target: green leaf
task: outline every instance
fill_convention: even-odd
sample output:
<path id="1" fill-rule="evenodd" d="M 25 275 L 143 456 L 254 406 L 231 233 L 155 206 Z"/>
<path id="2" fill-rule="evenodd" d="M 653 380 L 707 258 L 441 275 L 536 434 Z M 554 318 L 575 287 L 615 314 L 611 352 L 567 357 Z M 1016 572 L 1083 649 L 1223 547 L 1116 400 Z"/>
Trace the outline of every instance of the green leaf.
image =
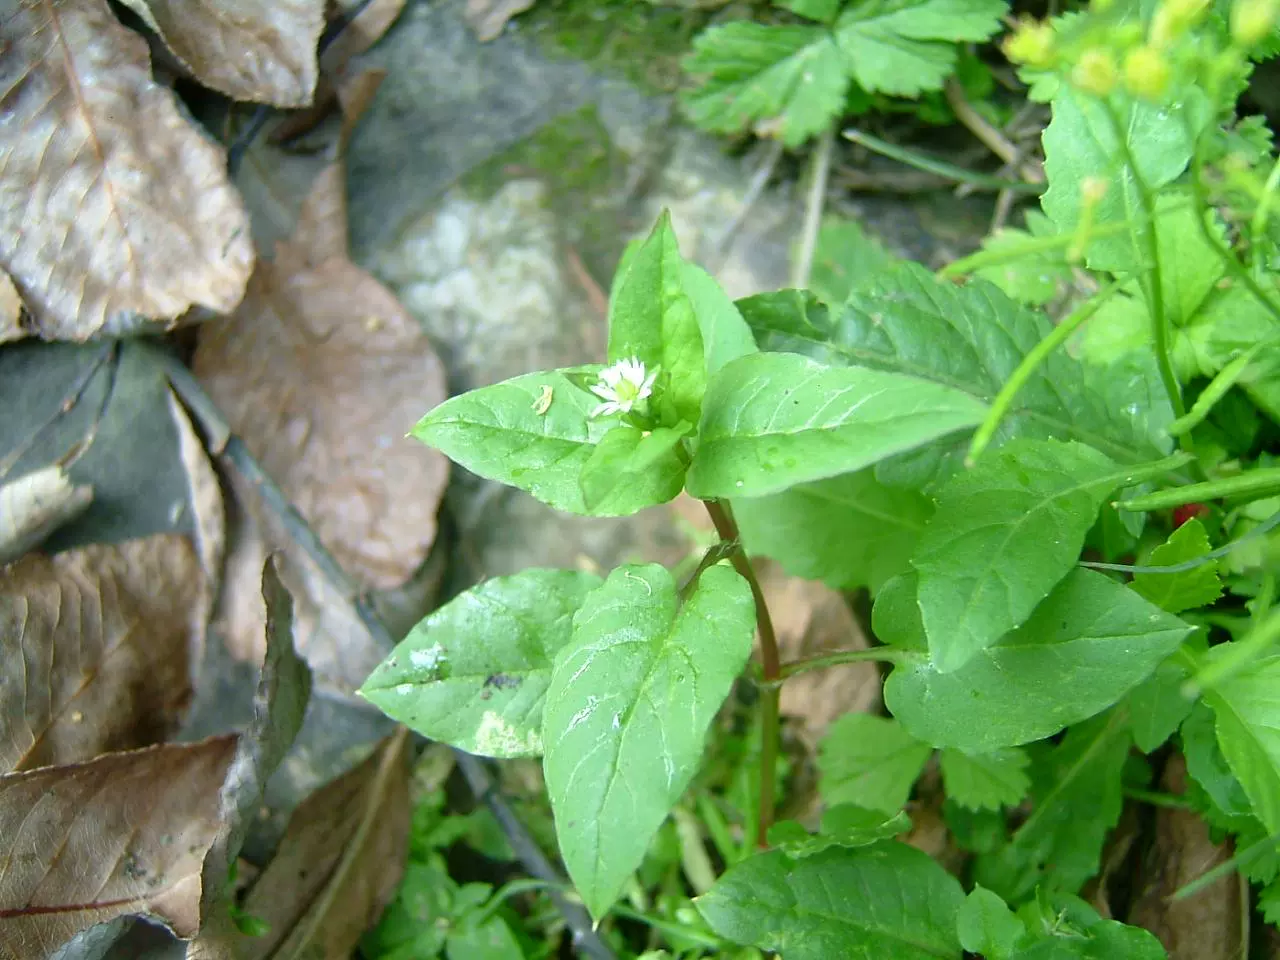
<path id="1" fill-rule="evenodd" d="M 856 957 L 860 960 L 960 960 L 962 949 L 955 934 L 956 915 L 965 897 L 958 882 L 926 854 L 900 843 L 886 842 L 861 849 L 836 848 L 796 861 L 777 851 L 756 855 L 729 869 L 710 892 L 694 900 L 700 913 L 716 933 L 736 943 L 778 953 L 790 960 L 830 960 L 837 957 Z"/>
<path id="2" fill-rule="evenodd" d="M 758 354 L 743 357 L 725 366 L 712 379 L 706 395 L 698 445 L 686 484 L 691 495 L 700 498 L 765 496 L 798 484 L 848 473 L 937 438 L 976 425 L 985 414 L 985 406 L 962 392 L 911 377 L 860 368 L 830 367 L 793 354 Z"/>
<path id="3" fill-rule="evenodd" d="M 819 792 L 826 805 L 849 803 L 888 814 L 901 810 L 932 751 L 929 745 L 916 740 L 895 720 L 858 713 L 847 713 L 833 723 L 820 743 L 817 763 L 820 774 Z"/>
<path id="4" fill-rule="evenodd" d="M 918 575 L 909 571 L 890 579 L 876 595 L 872 613 L 873 632 L 883 643 L 906 650 L 922 653 L 927 652 L 927 644 L 917 601 Z"/>
<path id="5" fill-rule="evenodd" d="M 867 585 L 875 594 L 886 580 L 908 569 L 908 559 L 934 507 L 929 499 L 913 491 L 890 488 L 876 481 L 870 469 L 798 486 L 781 493 L 756 499 L 734 499 L 733 509 L 747 552 L 774 558 L 790 575 L 823 581 L 834 588 L 851 590 Z"/>
<path id="6" fill-rule="evenodd" d="M 1013 952 L 1018 941 L 1026 932 L 1025 924 L 1015 915 L 998 895 L 978 885 L 968 896 L 957 915 L 957 928 L 960 941 L 965 950 L 982 955 L 989 960 L 1006 960 Z"/>
<path id="7" fill-rule="evenodd" d="M 707 131 L 732 134 L 758 127 L 769 131 L 789 147 L 797 147 L 814 134 L 824 131 L 842 112 L 849 83 L 841 53 L 830 31 L 820 26 L 766 25 L 741 20 L 708 29 L 693 39 L 693 52 L 684 60 L 684 70 L 702 82 L 683 95 L 683 107 L 694 124 Z"/>
<path id="8" fill-rule="evenodd" d="M 1040 890 L 1038 900 L 1024 905 L 1018 912 L 1031 932 L 1028 938 L 1036 940 L 1010 956 L 1007 960 L 1167 960 L 1167 956 L 1159 940 L 1147 930 L 1109 920 L 1103 920 L 1085 901 L 1058 893 L 1047 894 Z"/>
<path id="9" fill-rule="evenodd" d="M 975 879 L 1010 902 L 1022 901 L 1039 886 L 1074 893 L 1098 871 L 1101 852 L 1108 832 L 1118 820 L 1122 806 L 1122 771 L 1131 746 L 1127 727 L 1115 713 L 1073 727 L 1061 742 L 1039 760 L 1033 772 L 1034 809 L 1006 846 L 993 855 L 978 858 Z"/>
<path id="10" fill-rule="evenodd" d="M 1267 923 L 1280 926 L 1280 881 L 1273 881 L 1261 889 L 1258 898 L 1258 909 Z"/>
<path id="11" fill-rule="evenodd" d="M 610 304 L 608 354 L 609 363 L 636 357 L 650 370 L 659 369 L 660 415 L 665 424 L 672 427 L 680 418 L 696 424 L 707 375 L 703 343 L 693 303 L 683 284 L 690 274 L 679 250 L 668 212 L 664 211 L 649 236 L 629 259 Z"/>
<path id="12" fill-rule="evenodd" d="M 800 16 L 823 23 L 828 23 L 835 19 L 841 4 L 841 0 L 776 0 L 778 5 Z"/>
<path id="13" fill-rule="evenodd" d="M 847 69 L 863 90 L 914 97 L 923 91 L 940 89 L 955 67 L 958 41 L 984 41 L 1000 30 L 1000 19 L 1007 11 L 1007 5 L 999 0 L 860 0 L 847 6 L 836 24 L 835 35 Z"/>
<path id="14" fill-rule="evenodd" d="M 853 804 L 839 804 L 829 808 L 823 815 L 821 832 L 813 836 L 797 821 L 779 821 L 768 829 L 768 842 L 770 846 L 781 850 L 793 858 L 812 856 L 834 846 L 849 847 L 862 847 L 909 832 L 912 826 L 910 818 L 901 810 L 888 818 L 883 812 L 864 808 Z"/>
<path id="15" fill-rule="evenodd" d="M 420 622 L 368 678 L 359 693 L 385 713 L 423 735 L 474 754 L 497 757 L 539 756 L 542 751 L 542 710 L 555 655 L 570 639 L 573 616 L 587 595 L 602 583 L 598 576 L 566 570 L 530 569 L 516 575 L 488 580 L 456 597 Z"/>
<path id="16" fill-rule="evenodd" d="M 1280 833 L 1280 655 L 1273 655 L 1259 661 L 1203 694 L 1204 701 L 1212 708 L 1216 718 L 1217 739 L 1223 754 L 1247 796 L 1254 812 L 1270 833 Z M 1224 651 L 1233 647 L 1234 642 L 1215 647 L 1213 651 Z"/>
<path id="17" fill-rule="evenodd" d="M 1174 651 L 1193 628 L 1176 617 L 1159 610 L 1120 583 L 1093 571 L 1078 569 L 1071 572 L 1034 611 L 1025 624 L 979 654 L 958 671 L 941 675 L 925 656 L 917 654 L 896 665 L 884 688 L 886 705 L 912 735 L 935 746 L 982 752 L 1042 739 L 1106 709 L 1153 672 L 1161 661 Z M 924 638 L 918 617 L 911 624 L 906 606 L 899 603 L 894 629 L 900 645 L 910 650 Z"/>
<path id="18" fill-rule="evenodd" d="M 1107 181 L 1107 190 L 1094 209 L 1093 222 L 1097 226 L 1128 222 L 1131 226 L 1126 233 L 1093 238 L 1086 247 L 1086 262 L 1090 268 L 1124 274 L 1139 273 L 1146 265 L 1143 225 L 1146 220 L 1133 172 L 1124 162 L 1119 141 L 1104 102 L 1064 84 L 1053 99 L 1053 118 L 1042 136 L 1048 189 L 1041 197 L 1043 209 L 1062 233 L 1072 233 L 1080 223 L 1083 208 L 1082 183 L 1091 176 Z M 1169 104 L 1148 104 L 1117 94 L 1111 97 L 1129 148 L 1147 186 L 1154 191 L 1174 181 L 1186 167 L 1192 152 L 1192 144 L 1184 125 L 1184 117 L 1197 106 L 1179 100 Z"/>
<path id="19" fill-rule="evenodd" d="M 1048 304 L 1070 287 L 1073 281 L 1072 268 L 1060 253 L 1022 254 L 1002 264 L 980 268 L 973 274 L 994 284 L 1013 299 L 1021 303 L 1037 306 Z M 1031 232 L 1010 228 L 1004 228 L 986 237 L 982 244 L 982 250 L 996 252 L 1017 249 L 1037 237 L 1053 235 L 1057 231 L 1048 219 L 1035 211 L 1029 211 L 1026 219 Z"/>
<path id="20" fill-rule="evenodd" d="M 589 594 L 574 619 L 572 639 L 556 659 L 544 713 L 544 771 L 563 859 L 592 916 L 600 918 L 644 857 L 649 842 L 699 766 L 706 731 L 750 653 L 755 623 L 750 588 L 738 574 L 723 564 L 706 569 L 679 610 L 674 580 L 664 568 L 650 564 L 615 568 L 602 587 Z"/>
<path id="21" fill-rule="evenodd" d="M 1102 504 L 1129 475 L 1096 450 L 1077 443 L 1018 439 L 983 458 L 974 468 L 952 479 L 939 493 L 937 512 L 926 527 L 910 563 L 920 573 L 918 598 L 932 658 L 939 673 L 952 672 L 1021 623 L 1074 565 Z"/>
<path id="22" fill-rule="evenodd" d="M 1252 815 L 1252 809 L 1243 788 L 1231 769 L 1219 745 L 1215 728 L 1214 712 L 1203 701 L 1195 703 L 1180 728 L 1179 733 L 1188 773 L 1205 792 L 1217 811 L 1226 817 L 1247 817 Z"/>
<path id="23" fill-rule="evenodd" d="M 1046 317 L 1016 304 L 994 286 L 978 279 L 962 286 L 939 280 L 917 264 L 905 263 L 880 275 L 872 284 L 856 289 L 834 314 L 811 297 L 791 291 L 740 300 L 738 305 L 762 350 L 800 353 L 826 363 L 867 367 L 902 373 L 961 390 L 985 404 L 993 398 L 1026 355 L 1053 328 Z M 1081 441 L 1124 463 L 1167 452 L 1171 445 L 1163 429 L 1173 418 L 1153 365 L 1126 367 L 1123 372 L 1091 373 L 1063 350 L 1049 356 L 1018 393 L 996 436 L 997 445 L 1015 436 Z M 936 462 L 911 483 L 934 483 L 961 469 L 967 440 L 960 436 L 932 446 Z M 876 468 L 880 480 L 895 461 L 889 461 Z"/>
<path id="24" fill-rule="evenodd" d="M 595 367 L 528 374 L 457 396 L 436 407 L 416 425 L 411 433 L 422 442 L 437 449 L 474 474 L 522 489 L 550 506 L 573 513 L 600 516 L 626 515 L 638 509 L 628 489 L 588 511 L 582 497 L 579 475 L 602 437 L 616 425 L 616 421 L 588 417 L 599 401 L 575 380 L 594 379 Z"/>
<path id="25" fill-rule="evenodd" d="M 818 234 L 809 284 L 809 288 L 823 303 L 839 305 L 852 292 L 872 280 L 875 276 L 899 262 L 898 258 L 889 253 L 879 241 L 866 233 L 858 221 L 835 216 L 826 216 L 823 221 Z M 773 297 L 779 294 L 763 294 L 748 300 Z M 781 291 L 782 295 L 798 291 Z"/>
<path id="26" fill-rule="evenodd" d="M 1196 702 L 1183 695 L 1182 688 L 1187 678 L 1186 670 L 1171 658 L 1160 664 L 1156 672 L 1130 691 L 1127 697 L 1128 711 L 1136 746 L 1145 753 L 1151 753 L 1164 743 L 1179 728 Z"/>
<path id="27" fill-rule="evenodd" d="M 758 351 L 752 333 L 737 307 L 711 275 L 697 265 L 686 262 L 681 267 L 681 280 L 686 294 L 691 301 L 702 339 L 707 375 L 712 375 L 731 360 Z"/>
<path id="28" fill-rule="evenodd" d="M 1170 574 L 1137 573 L 1133 581 L 1133 589 L 1159 607 L 1173 613 L 1208 605 L 1218 599 L 1222 592 L 1217 560 L 1212 560 L 1192 569 Z M 1208 536 L 1199 520 L 1192 517 L 1172 533 L 1166 543 L 1155 548 L 1143 565 L 1152 566 L 1171 566 L 1203 556 L 1213 550 Z"/>
<path id="29" fill-rule="evenodd" d="M 658 427 L 651 431 L 643 431 L 633 425 L 620 424 L 604 435 L 583 467 L 580 477 L 583 500 L 588 509 L 593 510 L 603 503 L 626 503 L 637 510 L 667 502 L 675 498 L 683 488 L 686 465 L 679 449 L 682 439 L 692 430 L 686 421 L 677 428 Z"/>
<path id="30" fill-rule="evenodd" d="M 972 809 L 999 809 L 1003 806 L 1014 806 L 1022 800 L 1030 786 L 1030 781 L 1026 768 L 1030 761 L 1025 752 L 1016 748 L 1007 748 L 986 753 L 976 754 L 949 748 L 941 751 L 939 760 L 947 798 L 960 805 Z"/>
<path id="31" fill-rule="evenodd" d="M 493 917 L 478 926 L 466 924 L 450 933 L 446 945 L 446 954 L 450 960 L 524 960 L 525 954 L 511 929 L 501 917 Z"/>

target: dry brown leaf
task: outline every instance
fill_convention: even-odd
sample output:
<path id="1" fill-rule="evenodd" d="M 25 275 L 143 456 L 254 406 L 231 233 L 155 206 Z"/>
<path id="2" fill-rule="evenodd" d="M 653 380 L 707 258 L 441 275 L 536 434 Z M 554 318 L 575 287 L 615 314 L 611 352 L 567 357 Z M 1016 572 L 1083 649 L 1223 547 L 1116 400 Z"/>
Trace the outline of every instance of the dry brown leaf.
<path id="1" fill-rule="evenodd" d="M 347 960 L 361 934 L 374 924 L 398 885 L 406 853 L 410 820 L 409 768 L 409 740 L 405 728 L 399 728 L 364 763 L 315 792 L 296 809 L 276 854 L 244 900 L 244 911 L 267 922 L 268 934 L 255 939 L 243 938 L 243 955 L 250 958 L 309 956 L 318 960 Z"/>
<path id="2" fill-rule="evenodd" d="M 173 93 L 152 80 L 146 41 L 117 23 L 104 0 L 34 0 L 13 6 L 0 21 L 0 88 L 6 92 L 0 137 L 0 259 L 33 316 L 33 332 L 48 339 L 85 339 L 101 329 L 130 323 L 135 314 L 158 319 L 176 318 L 194 304 L 225 313 L 239 301 L 252 267 L 253 255 L 247 215 L 225 172 L 225 155 L 183 116 Z"/>
<path id="3" fill-rule="evenodd" d="M 174 729 L 189 695 L 188 657 L 204 627 L 198 611 L 204 581 L 196 556 L 184 536 L 160 535 L 112 546 L 98 545 L 48 558 L 33 554 L 0 572 L 0 702 L 0 771 L 26 770 L 45 765 L 74 763 L 107 751 L 135 748 L 160 741 Z"/>
<path id="4" fill-rule="evenodd" d="M 1233 960 L 1240 955 L 1240 884 L 1234 871 L 1192 895 L 1172 902 L 1169 898 L 1176 890 L 1231 858 L 1230 845 L 1213 843 L 1203 819 L 1192 810 L 1161 807 L 1156 810 L 1156 836 L 1141 871 L 1145 884 L 1125 922 L 1149 928 L 1163 943 L 1171 960 Z M 1171 755 L 1161 779 L 1162 789 L 1180 795 L 1186 788 L 1186 769 L 1182 755 Z"/>
<path id="5" fill-rule="evenodd" d="M 104 756 L 86 763 L 0 776 L 0 836 L 5 838 L 0 867 L 0 956 L 17 960 L 44 960 L 78 931 L 122 915 L 144 914 L 160 919 L 182 937 L 194 936 L 198 925 L 203 858 L 218 829 L 219 788 L 235 749 L 235 737 L 220 737 L 189 745 L 168 745 Z"/>
<path id="6" fill-rule="evenodd" d="M 310 104 L 317 78 L 317 45 L 324 26 L 325 0 L 122 0 L 158 34 L 173 53 L 199 82 L 234 99 L 267 103 L 280 107 L 301 107 Z"/>
<path id="7" fill-rule="evenodd" d="M 536 0 L 467 0 L 464 17 L 481 42 L 488 42 L 498 37 L 509 20 L 514 16 L 532 7 Z"/>
<path id="8" fill-rule="evenodd" d="M 188 501 L 194 514 L 193 527 L 196 548 L 206 580 L 210 597 L 216 597 L 221 579 L 226 550 L 226 518 L 221 486 L 203 444 L 185 410 L 170 388 L 168 395 L 170 413 L 178 434 L 180 459 L 188 482 L 189 492 Z"/>
<path id="9" fill-rule="evenodd" d="M 85 510 L 93 499 L 92 487 L 73 484 L 61 466 L 54 465 L 33 472 L 0 487 L 0 565 L 16 560 L 41 543 L 55 530 Z"/>
<path id="10" fill-rule="evenodd" d="M 20 325 L 22 306 L 21 298 L 9 275 L 0 270 L 0 343 L 22 338 L 27 335 Z"/>

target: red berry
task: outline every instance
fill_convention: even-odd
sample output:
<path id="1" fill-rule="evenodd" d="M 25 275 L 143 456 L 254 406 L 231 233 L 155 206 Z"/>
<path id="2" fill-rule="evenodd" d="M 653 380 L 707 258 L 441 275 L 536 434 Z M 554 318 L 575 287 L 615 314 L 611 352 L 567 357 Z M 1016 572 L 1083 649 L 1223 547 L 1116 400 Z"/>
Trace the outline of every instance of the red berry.
<path id="1" fill-rule="evenodd" d="M 1204 503 L 1195 502 L 1176 507 L 1173 512 L 1173 525 L 1176 530 L 1190 519 L 1205 516 L 1209 512 L 1207 507 Z"/>

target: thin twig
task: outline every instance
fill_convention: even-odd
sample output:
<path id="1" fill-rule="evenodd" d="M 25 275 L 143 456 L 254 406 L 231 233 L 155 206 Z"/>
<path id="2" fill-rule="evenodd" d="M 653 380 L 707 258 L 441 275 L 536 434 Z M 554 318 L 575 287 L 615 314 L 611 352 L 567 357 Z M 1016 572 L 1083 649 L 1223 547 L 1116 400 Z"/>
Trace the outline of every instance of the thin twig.
<path id="1" fill-rule="evenodd" d="M 978 113 L 967 100 L 958 81 L 952 76 L 944 86 L 944 93 L 958 120 L 980 141 L 1006 164 L 1014 167 L 1021 178 L 1028 183 L 1041 184 L 1045 180 L 1043 170 L 1038 164 L 1022 159 L 1020 150 L 999 130 Z"/>
<path id="2" fill-rule="evenodd" d="M 938 175 L 952 181 L 969 184 L 986 189 L 999 190 L 1007 189 L 1022 193 L 1041 193 L 1041 185 L 1023 182 L 975 172 L 907 148 L 890 143 L 866 132 L 851 128 L 843 131 L 842 137 L 867 149 L 920 170 Z"/>
<path id="3" fill-rule="evenodd" d="M 229 425 L 193 375 L 176 357 L 156 345 L 140 344 L 146 356 L 154 362 L 207 435 L 224 438 L 221 450 L 210 450 L 227 460 L 245 479 L 252 483 L 268 508 L 279 516 L 288 535 L 307 555 L 333 587 L 354 604 L 362 622 L 377 645 L 388 650 L 395 642 L 373 607 L 276 484 L 258 464 L 241 440 L 230 431 Z M 523 825 L 496 792 L 476 758 L 455 749 L 457 760 L 478 798 L 490 807 L 525 869 L 536 878 L 558 886 L 566 883 L 546 858 Z M 552 891 L 552 895 L 583 954 L 601 960 L 614 960 L 614 955 L 594 932 L 586 910 Z"/>
<path id="4" fill-rule="evenodd" d="M 741 205 L 729 223 L 711 246 L 707 256 L 707 262 L 714 265 L 718 268 L 727 255 L 742 226 L 770 180 L 783 153 L 783 145 L 781 140 L 770 140 L 767 147 L 764 159 L 753 176 L 743 196 Z"/>
<path id="5" fill-rule="evenodd" d="M 834 127 L 828 127 L 821 136 L 811 161 L 809 191 L 807 196 L 805 218 L 792 276 L 792 287 L 799 289 L 806 288 L 809 282 L 828 183 L 835 136 Z"/>

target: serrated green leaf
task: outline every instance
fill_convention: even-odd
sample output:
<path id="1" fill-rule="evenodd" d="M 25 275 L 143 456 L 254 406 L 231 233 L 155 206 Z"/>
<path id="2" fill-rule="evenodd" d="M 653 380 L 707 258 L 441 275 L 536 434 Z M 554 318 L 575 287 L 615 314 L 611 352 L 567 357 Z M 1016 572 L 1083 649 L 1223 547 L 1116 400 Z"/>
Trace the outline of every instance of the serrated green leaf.
<path id="1" fill-rule="evenodd" d="M 780 852 L 758 854 L 729 869 L 710 892 L 694 900 L 699 912 L 717 934 L 731 941 L 780 954 L 790 960 L 830 960 L 837 957 L 857 957 L 861 960 L 960 960 L 962 950 L 955 932 L 956 916 L 964 897 L 958 881 L 928 856 L 903 844 L 886 842 L 860 849 L 834 848 L 797 861 Z"/>
<path id="2" fill-rule="evenodd" d="M 957 931 L 962 946 L 969 952 L 983 955 L 988 960 L 1006 960 L 1014 951 L 1017 943 L 1026 933 L 1025 925 L 997 894 L 979 885 L 968 895 L 957 916 Z"/>
<path id="3" fill-rule="evenodd" d="M 684 60 L 685 71 L 702 81 L 682 97 L 684 109 L 694 124 L 706 131 L 735 134 L 759 126 L 776 134 L 787 146 L 796 147 L 815 134 L 824 130 L 842 113 L 849 83 L 841 53 L 830 31 L 820 26 L 766 25 L 743 21 L 712 27 L 694 38 L 692 54 Z"/>
<path id="4" fill-rule="evenodd" d="M 776 0 L 778 5 L 800 16 L 823 23 L 828 23 L 834 19 L 840 8 L 841 0 Z"/>
<path id="5" fill-rule="evenodd" d="M 924 91 L 940 89 L 955 67 L 958 41 L 984 41 L 1000 29 L 1000 19 L 1007 11 L 1007 5 L 999 0 L 859 0 L 846 8 L 835 25 L 835 37 L 848 71 L 865 91 L 914 97 Z"/>
<path id="6" fill-rule="evenodd" d="M 1218 744 L 1250 802 L 1253 811 L 1270 833 L 1280 833 L 1280 655 L 1273 655 L 1257 662 L 1202 694 L 1204 700 L 1214 711 Z M 1216 646 L 1213 651 L 1228 651 L 1235 643 Z"/>
<path id="7" fill-rule="evenodd" d="M 600 516 L 627 515 L 645 506 L 652 493 L 625 488 L 590 511 L 583 501 L 579 476 L 601 438 L 616 425 L 616 420 L 592 419 L 589 415 L 599 402 L 580 382 L 594 380 L 596 367 L 528 374 L 454 397 L 432 410 L 413 428 L 412 435 L 479 476 L 523 489 L 545 504 L 573 513 Z"/>
<path id="8" fill-rule="evenodd" d="M 685 423 L 677 428 L 658 427 L 648 432 L 627 424 L 619 424 L 603 436 L 582 468 L 580 479 L 584 504 L 592 511 L 603 503 L 625 500 L 639 509 L 667 502 L 675 498 L 683 488 L 686 464 L 679 448 L 682 440 L 692 429 Z"/>
<path id="9" fill-rule="evenodd" d="M 1007 841 L 1008 829 L 1003 813 L 992 811 L 976 811 L 965 808 L 945 799 L 942 808 L 943 819 L 956 844 L 960 849 L 970 853 L 992 853 Z"/>
<path id="10" fill-rule="evenodd" d="M 1074 893 L 1097 872 L 1105 836 L 1118 820 L 1122 806 L 1122 771 L 1131 746 L 1127 726 L 1116 714 L 1096 718 L 1072 728 L 1061 742 L 1037 762 L 1033 775 L 1034 809 L 1006 846 L 992 855 L 977 859 L 975 879 L 1011 903 L 1021 901 L 1039 886 Z"/>
<path id="11" fill-rule="evenodd" d="M 962 392 L 911 377 L 860 368 L 826 366 L 797 355 L 760 353 L 740 358 L 723 367 L 712 379 L 705 399 L 698 446 L 686 481 L 689 493 L 697 498 L 766 496 L 796 485 L 856 471 L 881 459 L 976 425 L 985 414 L 985 406 Z"/>
<path id="12" fill-rule="evenodd" d="M 941 675 L 925 656 L 917 654 L 896 665 L 885 686 L 885 703 L 912 735 L 935 746 L 982 752 L 1041 739 L 1107 708 L 1148 676 L 1193 629 L 1177 617 L 1159 610 L 1120 583 L 1093 571 L 1078 569 L 1071 572 L 1035 610 L 1024 624 L 978 655 L 958 671 Z M 907 605 L 898 603 L 894 628 L 903 649 L 911 650 L 923 640 L 923 630 L 918 617 L 912 623 Z"/>
<path id="13" fill-rule="evenodd" d="M 821 580 L 836 589 L 854 589 L 865 586 L 876 592 L 887 579 L 908 569 L 909 557 L 934 507 L 930 500 L 917 492 L 886 487 L 875 480 L 872 471 L 866 470 L 808 484 L 802 484 L 772 496 L 755 499 L 734 499 L 733 509 L 747 552 L 773 558 L 792 576 Z"/>
<path id="14" fill-rule="evenodd" d="M 704 348 L 694 306 L 683 285 L 690 273 L 681 255 L 668 212 L 664 211 L 648 238 L 629 258 L 610 303 L 608 353 L 609 363 L 636 357 L 650 370 L 660 371 L 659 410 L 664 423 L 672 427 L 680 418 L 696 424 L 707 375 Z"/>
<path id="15" fill-rule="evenodd" d="M 1123 274 L 1137 274 L 1146 267 L 1144 232 L 1145 215 L 1133 172 L 1123 161 L 1120 143 L 1104 102 L 1067 85 L 1062 85 L 1053 98 L 1053 118 L 1043 134 L 1047 188 L 1041 199 L 1044 211 L 1063 233 L 1073 233 L 1080 222 L 1083 208 L 1082 185 L 1090 176 L 1108 181 L 1107 191 L 1093 209 L 1093 223 L 1099 226 L 1127 222 L 1132 225 L 1125 234 L 1094 237 L 1086 247 L 1086 261 L 1091 268 Z M 1192 152 L 1192 143 L 1183 121 L 1200 106 L 1180 101 L 1170 104 L 1150 105 L 1117 93 L 1111 99 L 1127 144 L 1148 188 L 1155 191 L 1173 181 L 1186 167 Z"/>
<path id="16" fill-rule="evenodd" d="M 977 279 L 961 287 L 938 279 L 918 265 L 908 263 L 884 272 L 870 285 L 855 290 L 834 314 L 811 297 L 790 290 L 739 301 L 739 306 L 762 350 L 800 353 L 829 364 L 853 365 L 903 373 L 962 390 L 984 404 L 994 397 L 1025 356 L 1053 328 L 1045 316 L 1018 305 L 993 285 Z M 1092 373 L 1062 350 L 1048 357 L 1018 393 L 994 440 L 997 445 L 1015 436 L 1081 441 L 1124 463 L 1165 453 L 1171 446 L 1164 429 L 1173 417 L 1152 362 L 1116 373 L 1110 368 Z M 966 439 L 958 437 L 927 448 L 934 459 L 900 484 L 936 483 L 962 468 Z M 877 476 L 885 481 L 887 469 L 901 458 L 878 465 Z"/>
<path id="17" fill-rule="evenodd" d="M 1004 806 L 1014 806 L 1022 800 L 1030 786 L 1030 781 L 1026 768 L 1030 761 L 1025 752 L 1016 748 L 1009 748 L 978 754 L 948 748 L 941 751 L 939 760 L 947 798 L 962 806 L 973 809 L 999 809 Z"/>
<path id="18" fill-rule="evenodd" d="M 367 679 L 359 692 L 387 715 L 426 736 L 478 755 L 500 757 L 537 756 L 542 752 L 542 709 L 555 655 L 570 639 L 573 615 L 588 594 L 602 583 L 598 576 L 577 571 L 532 569 L 513 576 L 490 579 L 453 599 L 419 623 Z"/>
<path id="19" fill-rule="evenodd" d="M 950 480 L 938 493 L 938 509 L 924 531 L 910 562 L 919 574 L 918 598 L 932 659 L 939 673 L 952 672 L 1025 620 L 1059 580 L 1075 565 L 1086 537 L 1106 499 L 1129 475 L 1092 447 L 1050 440 L 1018 439 L 984 457 L 974 468 Z"/>
<path id="20" fill-rule="evenodd" d="M 976 270 L 974 275 L 991 282 L 1016 301 L 1033 306 L 1042 306 L 1054 300 L 1070 287 L 1073 279 L 1071 265 L 1059 254 L 1040 253 L 1036 254 L 1021 254 L 1016 258 L 1005 263 Z M 983 250 L 995 252 L 1019 248 L 1039 235 L 1051 234 L 1055 231 L 1046 218 L 1032 211 L 1028 216 L 1028 223 L 1032 222 L 1033 215 L 1040 217 L 1045 223 L 1044 234 L 1039 234 L 1006 227 L 987 236 L 982 243 Z"/>
<path id="21" fill-rule="evenodd" d="M 572 640 L 557 657 L 544 711 L 544 770 L 561 852 L 570 875 L 594 918 L 602 916 L 644 856 L 650 841 L 699 766 L 706 731 L 750 653 L 754 628 L 754 609 L 749 586 L 734 570 L 720 564 L 705 570 L 679 610 L 674 580 L 666 569 L 653 564 L 620 566 L 587 598 L 574 619 Z"/>
<path id="22" fill-rule="evenodd" d="M 1130 691 L 1127 697 L 1128 710 L 1135 743 L 1143 753 L 1151 753 L 1163 744 L 1178 729 L 1190 712 L 1196 701 L 1183 695 L 1182 688 L 1187 679 L 1187 673 L 1180 663 L 1168 659 L 1159 665 L 1156 672 Z"/>
<path id="23" fill-rule="evenodd" d="M 867 809 L 850 803 L 834 805 L 823 813 L 821 832 L 812 834 L 796 821 L 780 821 L 772 825 L 768 832 L 768 844 L 794 858 L 811 856 L 834 846 L 847 847 L 862 847 L 909 832 L 912 826 L 910 818 L 901 810 L 889 817 L 881 811 Z"/>
<path id="24" fill-rule="evenodd" d="M 818 235 L 808 289 L 826 304 L 838 305 L 844 301 L 851 292 L 873 279 L 879 273 L 897 263 L 899 259 L 888 252 L 880 242 L 866 233 L 858 221 L 835 216 L 826 216 L 823 221 Z M 768 298 L 779 294 L 763 294 L 758 297 Z"/>
<path id="25" fill-rule="evenodd" d="M 758 351 L 753 336 L 737 307 L 711 275 L 697 265 L 686 262 L 681 267 L 681 280 L 685 293 L 691 301 L 702 339 L 707 375 L 712 375 L 731 360 Z"/>
<path id="26" fill-rule="evenodd" d="M 1233 773 L 1218 743 L 1213 712 L 1204 702 L 1196 702 L 1179 729 L 1179 735 L 1189 775 L 1205 792 L 1217 811 L 1226 817 L 1246 817 L 1252 815 L 1252 810 L 1242 786 Z"/>
<path id="27" fill-rule="evenodd" d="M 1258 896 L 1258 908 L 1266 922 L 1280 927 L 1280 881 L 1273 881 L 1263 887 Z"/>
<path id="28" fill-rule="evenodd" d="M 819 793 L 827 805 L 848 803 L 889 814 L 901 810 L 932 751 L 930 746 L 914 738 L 895 720 L 857 713 L 849 713 L 841 717 L 830 727 L 820 743 L 817 763 L 820 774 Z"/>
<path id="29" fill-rule="evenodd" d="M 1050 890 L 1039 890 L 1035 899 L 1020 906 L 1018 914 L 1028 927 L 1028 938 L 1023 941 L 1023 947 L 1012 955 L 1008 960 L 1167 960 L 1167 956 L 1158 939 L 1147 930 L 1100 918 L 1096 910 L 1077 897 Z"/>
<path id="30" fill-rule="evenodd" d="M 1207 605 L 1217 600 L 1222 592 L 1217 560 L 1211 560 L 1195 568 L 1170 574 L 1137 573 L 1131 586 L 1141 595 L 1164 610 L 1174 613 Z M 1166 543 L 1155 548 L 1143 565 L 1152 566 L 1174 565 L 1203 556 L 1213 550 L 1208 536 L 1199 520 L 1191 518 L 1172 533 Z"/>

